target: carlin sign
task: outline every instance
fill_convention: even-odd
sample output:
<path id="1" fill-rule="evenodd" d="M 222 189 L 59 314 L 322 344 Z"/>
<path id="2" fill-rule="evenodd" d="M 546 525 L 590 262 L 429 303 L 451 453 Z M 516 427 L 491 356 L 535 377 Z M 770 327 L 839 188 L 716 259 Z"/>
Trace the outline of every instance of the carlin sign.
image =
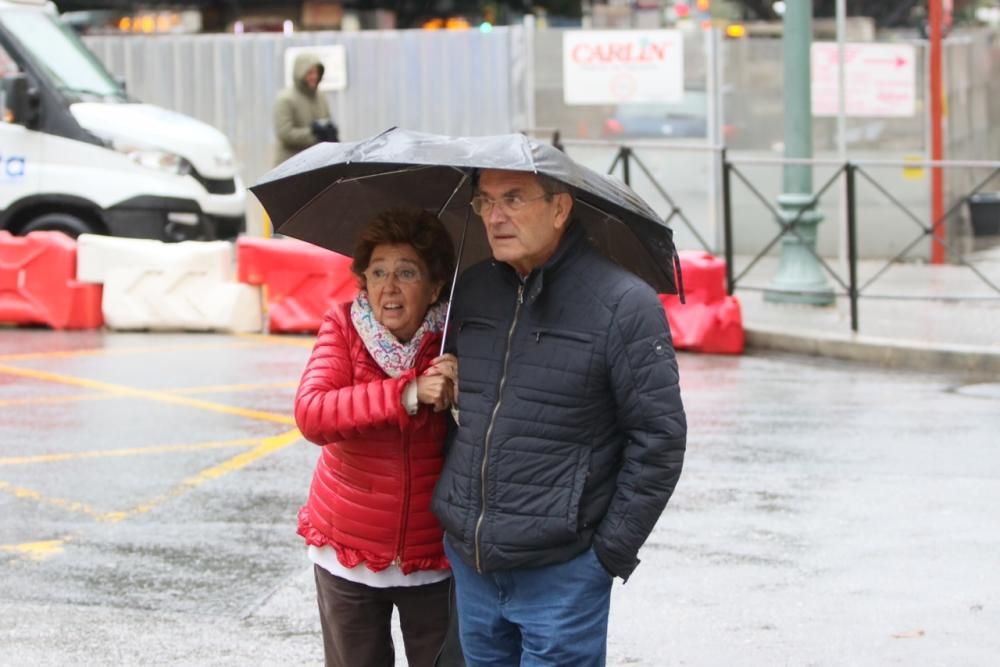
<path id="1" fill-rule="evenodd" d="M 631 103 L 666 103 L 680 101 L 684 91 L 682 34 L 675 30 L 636 31 L 632 30 L 610 31 L 565 31 L 563 38 L 563 68 L 564 100 L 567 105 L 597 105 Z"/>

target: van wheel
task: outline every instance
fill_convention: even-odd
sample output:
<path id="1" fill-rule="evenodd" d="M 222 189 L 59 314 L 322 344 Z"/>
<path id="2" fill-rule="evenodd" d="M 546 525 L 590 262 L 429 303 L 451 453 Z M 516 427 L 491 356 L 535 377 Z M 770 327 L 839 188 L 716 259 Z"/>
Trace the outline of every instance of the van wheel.
<path id="1" fill-rule="evenodd" d="M 75 238 L 84 233 L 94 233 L 92 227 L 86 222 L 73 214 L 57 212 L 43 214 L 31 220 L 20 229 L 20 234 L 24 235 L 34 231 L 58 231 Z"/>

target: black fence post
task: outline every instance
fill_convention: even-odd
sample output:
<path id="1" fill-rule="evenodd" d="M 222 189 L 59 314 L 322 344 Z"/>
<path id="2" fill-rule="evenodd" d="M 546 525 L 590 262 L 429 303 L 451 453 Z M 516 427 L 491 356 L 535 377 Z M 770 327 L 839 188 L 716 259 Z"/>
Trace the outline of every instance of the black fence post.
<path id="1" fill-rule="evenodd" d="M 731 165 L 728 161 L 726 149 L 722 147 L 721 152 L 722 176 L 723 220 L 725 265 L 727 293 L 732 296 L 735 289 L 733 260 L 734 252 L 733 245 L 732 214 L 731 179 Z"/>
<path id="2" fill-rule="evenodd" d="M 855 175 L 856 167 L 848 161 L 845 166 L 847 205 L 847 231 L 849 274 L 849 291 L 851 318 L 851 328 L 854 333 L 859 331 L 857 267 L 858 258 L 857 247 L 857 205 L 855 189 Z"/>
<path id="3" fill-rule="evenodd" d="M 630 178 L 630 164 L 631 148 L 627 146 L 622 146 L 621 149 L 620 154 L 622 158 L 623 174 L 623 180 L 626 185 L 631 185 Z"/>

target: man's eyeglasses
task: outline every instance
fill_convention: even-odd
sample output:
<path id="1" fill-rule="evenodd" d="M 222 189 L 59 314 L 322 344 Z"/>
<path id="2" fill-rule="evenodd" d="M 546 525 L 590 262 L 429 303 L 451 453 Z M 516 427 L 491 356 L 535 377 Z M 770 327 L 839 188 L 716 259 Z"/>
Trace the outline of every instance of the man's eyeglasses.
<path id="1" fill-rule="evenodd" d="M 508 214 L 512 213 L 524 208 L 529 203 L 544 198 L 546 199 L 551 197 L 551 193 L 544 193 L 536 197 L 526 198 L 518 194 L 511 194 L 505 195 L 495 200 L 481 195 L 477 195 L 472 198 L 470 203 L 473 210 L 478 216 L 489 215 L 494 206 L 499 205 L 501 212 Z"/>
<path id="2" fill-rule="evenodd" d="M 401 284 L 411 285 L 420 281 L 422 277 L 421 273 L 417 268 L 404 266 L 391 271 L 380 267 L 370 268 L 365 271 L 366 280 L 369 285 L 378 285 L 387 282 L 391 276 L 394 276 L 396 281 Z"/>

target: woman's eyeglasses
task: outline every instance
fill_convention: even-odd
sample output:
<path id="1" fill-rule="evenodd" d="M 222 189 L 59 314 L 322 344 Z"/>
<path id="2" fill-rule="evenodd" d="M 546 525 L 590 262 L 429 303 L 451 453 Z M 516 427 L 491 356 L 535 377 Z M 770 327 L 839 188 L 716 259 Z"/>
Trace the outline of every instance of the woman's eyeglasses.
<path id="1" fill-rule="evenodd" d="M 396 281 L 401 284 L 411 285 L 421 281 L 421 273 L 418 269 L 411 267 L 401 267 L 392 271 L 379 267 L 368 269 L 364 272 L 368 285 L 378 285 L 388 281 L 390 276 L 394 276 Z"/>
<path id="2" fill-rule="evenodd" d="M 551 193 L 544 193 L 536 197 L 526 198 L 518 194 L 509 194 L 496 199 L 489 198 L 482 195 L 477 195 L 472 198 L 470 204 L 474 212 L 480 216 L 489 215 L 494 206 L 499 206 L 501 211 L 505 214 L 509 214 L 522 209 L 529 203 L 541 199 L 551 197 Z"/>

